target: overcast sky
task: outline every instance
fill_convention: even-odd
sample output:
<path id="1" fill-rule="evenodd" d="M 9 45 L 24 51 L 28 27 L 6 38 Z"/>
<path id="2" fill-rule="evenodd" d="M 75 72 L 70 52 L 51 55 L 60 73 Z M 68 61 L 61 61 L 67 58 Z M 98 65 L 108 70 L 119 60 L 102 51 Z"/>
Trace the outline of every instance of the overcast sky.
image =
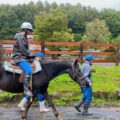
<path id="1" fill-rule="evenodd" d="M 99 10 L 103 8 L 112 8 L 118 10 L 120 10 L 120 0 L 40 0 L 44 2 L 47 1 L 50 3 L 55 2 L 59 4 L 62 3 L 70 3 L 74 5 L 78 3 L 80 3 L 84 6 L 89 6 L 97 8 Z M 9 3 L 10 4 L 14 4 L 12 5 L 18 4 L 29 3 L 31 1 L 37 2 L 39 0 L 0 0 L 0 4 L 4 3 L 5 4 Z"/>

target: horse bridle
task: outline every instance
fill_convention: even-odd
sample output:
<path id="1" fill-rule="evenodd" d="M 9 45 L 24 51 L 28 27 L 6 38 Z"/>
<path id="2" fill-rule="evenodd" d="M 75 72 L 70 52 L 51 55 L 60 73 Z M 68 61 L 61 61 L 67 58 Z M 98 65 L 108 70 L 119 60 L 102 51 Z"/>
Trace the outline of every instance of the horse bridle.
<path id="1" fill-rule="evenodd" d="M 73 76 L 73 78 L 77 77 L 79 79 L 81 77 L 75 69 L 76 69 L 74 64 L 72 64 Z"/>
<path id="2" fill-rule="evenodd" d="M 79 86 L 84 86 L 85 84 L 81 78 L 83 77 L 79 75 L 78 72 L 77 70 L 76 72 L 76 68 L 73 64 L 72 66 L 73 74 L 73 79 L 77 78 L 76 82 L 77 82 L 81 85 Z M 79 67 L 78 65 L 77 67 Z"/>

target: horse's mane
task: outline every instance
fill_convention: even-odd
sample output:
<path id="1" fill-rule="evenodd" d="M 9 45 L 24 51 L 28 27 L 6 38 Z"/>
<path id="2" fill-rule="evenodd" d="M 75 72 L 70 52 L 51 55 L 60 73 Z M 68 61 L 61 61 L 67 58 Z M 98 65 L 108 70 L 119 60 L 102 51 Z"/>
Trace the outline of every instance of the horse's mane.
<path id="1" fill-rule="evenodd" d="M 71 68 L 71 63 L 69 62 L 64 61 L 60 61 L 56 60 L 58 61 L 41 61 L 42 68 L 45 70 L 48 75 L 49 76 L 53 77 L 54 76 L 58 76 L 60 74 L 64 73 L 66 69 Z M 55 70 L 56 72 L 54 75 L 52 74 Z M 54 70 L 53 71 L 53 69 L 54 69 Z"/>
<path id="2" fill-rule="evenodd" d="M 41 61 L 42 66 L 43 65 L 45 65 L 54 64 L 52 63 L 57 64 L 69 64 L 70 66 L 71 62 L 60 60 L 53 60 L 51 61 Z"/>
<path id="3" fill-rule="evenodd" d="M 58 60 L 60 61 L 56 60 L 58 61 L 55 60 L 53 61 L 41 61 L 42 68 L 43 66 L 44 68 L 47 67 L 54 67 L 58 66 L 59 68 L 62 67 L 62 68 L 65 67 L 63 68 L 67 67 L 71 67 L 72 64 L 70 62 L 66 61 L 62 61 Z"/>

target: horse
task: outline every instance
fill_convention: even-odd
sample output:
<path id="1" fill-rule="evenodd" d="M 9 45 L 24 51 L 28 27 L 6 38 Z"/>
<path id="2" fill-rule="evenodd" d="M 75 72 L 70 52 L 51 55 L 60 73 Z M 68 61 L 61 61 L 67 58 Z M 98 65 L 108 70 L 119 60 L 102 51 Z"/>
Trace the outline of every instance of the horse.
<path id="1" fill-rule="evenodd" d="M 60 114 L 55 107 L 53 102 L 52 101 L 48 92 L 47 89 L 51 80 L 56 77 L 60 75 L 65 73 L 69 74 L 70 77 L 76 82 L 80 85 L 80 78 L 82 75 L 80 70 L 79 68 L 78 61 L 77 58 L 74 62 L 58 61 L 40 61 L 40 63 L 42 67 L 42 71 L 37 72 L 32 75 L 32 87 L 33 99 L 34 99 L 38 92 L 42 93 L 45 97 L 46 100 L 52 109 L 57 120 L 62 120 L 62 118 Z M 1 63 L 0 66 L 0 89 L 13 93 L 22 93 L 23 91 L 23 83 L 20 83 L 18 80 L 20 76 L 20 74 L 10 72 L 6 71 L 5 70 L 2 65 Z M 32 103 L 33 102 L 29 102 L 26 107 L 26 110 L 24 111 L 22 111 L 22 119 L 25 120 L 27 119 L 27 113 Z"/>

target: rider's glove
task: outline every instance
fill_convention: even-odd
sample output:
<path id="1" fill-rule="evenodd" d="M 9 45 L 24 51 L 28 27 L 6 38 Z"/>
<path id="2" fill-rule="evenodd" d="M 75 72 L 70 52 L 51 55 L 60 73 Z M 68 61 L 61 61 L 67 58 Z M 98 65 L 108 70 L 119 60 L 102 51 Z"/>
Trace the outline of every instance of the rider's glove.
<path id="1" fill-rule="evenodd" d="M 40 52 L 39 51 L 36 55 L 35 53 L 35 57 L 39 57 L 44 58 L 45 57 L 44 53 Z"/>

